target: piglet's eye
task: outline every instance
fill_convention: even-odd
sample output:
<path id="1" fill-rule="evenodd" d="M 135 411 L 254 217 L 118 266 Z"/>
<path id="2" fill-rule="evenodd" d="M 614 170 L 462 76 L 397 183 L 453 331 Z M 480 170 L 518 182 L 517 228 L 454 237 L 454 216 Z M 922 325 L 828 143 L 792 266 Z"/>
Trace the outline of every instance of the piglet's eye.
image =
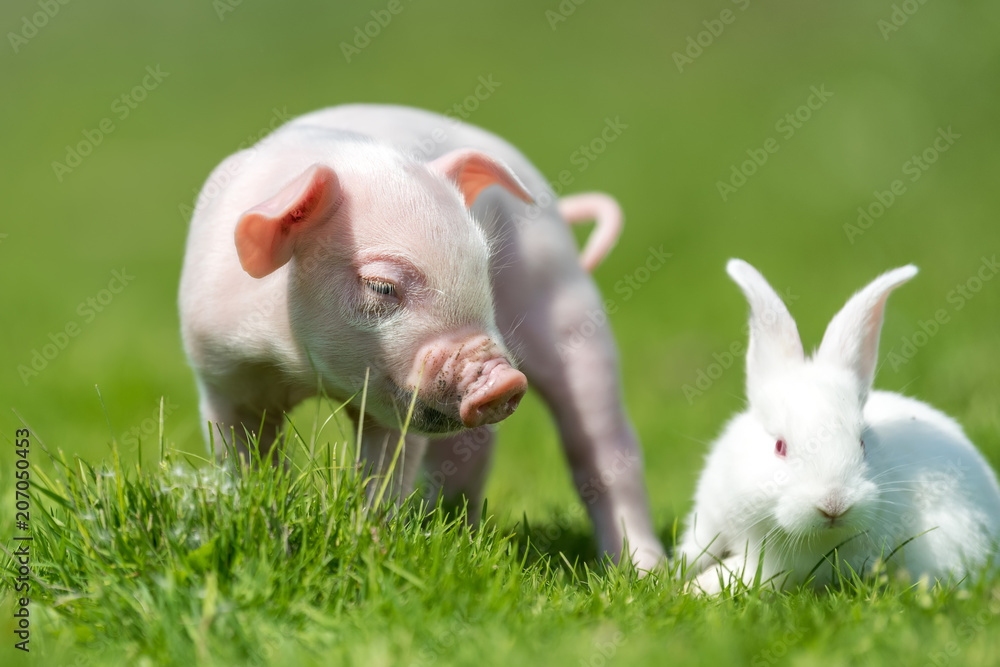
<path id="1" fill-rule="evenodd" d="M 782 439 L 778 439 L 775 445 L 775 454 L 784 459 L 787 455 L 787 443 Z"/>
<path id="2" fill-rule="evenodd" d="M 365 283 L 368 289 L 378 294 L 386 296 L 394 296 L 396 293 L 396 288 L 394 284 L 386 281 L 366 279 Z"/>

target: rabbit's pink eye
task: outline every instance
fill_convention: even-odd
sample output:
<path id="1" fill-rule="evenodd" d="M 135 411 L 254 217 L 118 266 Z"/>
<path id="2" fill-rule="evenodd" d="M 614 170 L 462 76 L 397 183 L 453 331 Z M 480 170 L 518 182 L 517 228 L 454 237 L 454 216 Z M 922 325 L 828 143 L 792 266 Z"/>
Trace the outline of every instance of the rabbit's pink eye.
<path id="1" fill-rule="evenodd" d="M 783 458 L 787 456 L 787 447 L 786 442 L 782 439 L 778 439 L 775 446 L 775 451 L 776 455 Z"/>

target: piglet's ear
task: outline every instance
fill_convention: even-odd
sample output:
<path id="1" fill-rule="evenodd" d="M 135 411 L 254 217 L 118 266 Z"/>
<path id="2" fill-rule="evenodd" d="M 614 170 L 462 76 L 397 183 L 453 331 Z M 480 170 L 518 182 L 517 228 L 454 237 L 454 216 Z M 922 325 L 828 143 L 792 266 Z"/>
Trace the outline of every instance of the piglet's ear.
<path id="1" fill-rule="evenodd" d="M 427 164 L 428 168 L 443 175 L 457 185 L 462 193 L 467 207 L 471 207 L 475 200 L 484 189 L 492 185 L 500 185 L 509 192 L 527 203 L 533 203 L 533 198 L 515 174 L 502 162 L 474 149 L 460 149 L 448 153 Z"/>
<path id="2" fill-rule="evenodd" d="M 315 164 L 272 197 L 245 212 L 238 221 L 235 232 L 235 241 L 238 254 L 243 269 L 254 278 L 263 278 L 287 263 L 292 256 L 296 241 L 305 230 L 326 218 L 332 211 L 339 194 L 339 182 L 333 170 L 324 165 Z"/>

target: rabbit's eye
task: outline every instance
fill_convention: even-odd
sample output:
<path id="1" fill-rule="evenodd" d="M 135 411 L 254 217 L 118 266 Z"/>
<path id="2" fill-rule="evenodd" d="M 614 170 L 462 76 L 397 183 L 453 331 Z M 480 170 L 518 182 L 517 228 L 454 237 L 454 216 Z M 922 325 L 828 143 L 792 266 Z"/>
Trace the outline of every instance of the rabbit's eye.
<path id="1" fill-rule="evenodd" d="M 775 454 L 784 459 L 787 455 L 787 444 L 783 439 L 779 439 L 776 443 L 775 448 Z"/>
<path id="2" fill-rule="evenodd" d="M 865 454 L 866 450 L 865 447 L 865 443 L 863 439 L 860 439 L 860 446 L 863 454 Z"/>

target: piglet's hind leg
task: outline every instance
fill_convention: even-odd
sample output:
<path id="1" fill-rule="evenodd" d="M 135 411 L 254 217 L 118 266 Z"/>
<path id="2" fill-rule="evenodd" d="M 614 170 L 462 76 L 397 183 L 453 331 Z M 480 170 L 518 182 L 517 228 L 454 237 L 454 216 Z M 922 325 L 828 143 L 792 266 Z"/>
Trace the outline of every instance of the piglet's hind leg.
<path id="1" fill-rule="evenodd" d="M 639 570 L 649 570 L 661 566 L 666 555 L 653 529 L 643 477 L 643 466 L 640 447 L 623 408 L 616 351 L 607 321 L 592 317 L 588 313 L 604 313 L 596 289 L 582 278 L 572 285 L 558 286 L 549 294 L 535 300 L 522 322 L 512 331 L 512 348 L 519 351 L 531 386 L 539 390 L 555 417 L 576 488 L 589 513 L 597 534 L 599 553 L 607 553 L 618 563 L 627 544 L 633 562 Z"/>

